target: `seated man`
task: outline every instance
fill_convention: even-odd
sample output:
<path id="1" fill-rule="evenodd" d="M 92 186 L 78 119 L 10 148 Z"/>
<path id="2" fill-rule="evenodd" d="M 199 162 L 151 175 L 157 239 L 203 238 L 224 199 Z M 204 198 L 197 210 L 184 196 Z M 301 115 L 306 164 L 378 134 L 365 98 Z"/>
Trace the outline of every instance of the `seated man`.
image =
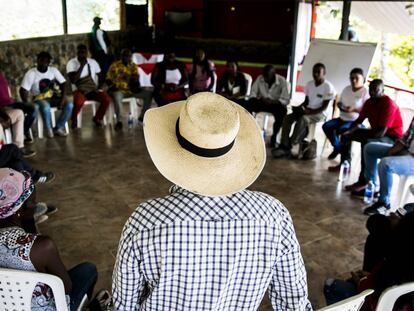
<path id="1" fill-rule="evenodd" d="M 169 196 L 141 203 L 127 221 L 123 230 L 113 274 L 113 294 L 115 310 L 235 310 L 252 311 L 257 309 L 264 295 L 268 291 L 274 310 L 312 310 L 307 295 L 306 272 L 289 212 L 279 201 L 267 194 L 245 190 L 259 175 L 265 164 L 266 152 L 263 140 L 254 118 L 238 105 L 215 93 L 203 92 L 191 96 L 187 101 L 164 106 L 158 109 L 148 110 L 144 118 L 144 135 L 149 154 L 159 171 L 176 185 L 171 187 Z"/>
<path id="2" fill-rule="evenodd" d="M 377 178 L 377 173 L 379 174 L 380 190 L 380 195 L 378 201 L 371 206 L 366 208 L 363 212 L 367 215 L 370 215 L 378 213 L 387 213 L 390 209 L 390 198 L 393 182 L 393 174 L 408 176 L 414 176 L 414 117 L 411 122 L 410 127 L 401 139 L 397 140 L 394 144 L 378 142 L 370 142 L 366 144 L 364 149 L 365 167 L 365 173 L 364 171 L 365 180 L 374 182 L 375 185 Z M 381 160 L 378 166 L 378 159 L 382 159 Z"/>
<path id="3" fill-rule="evenodd" d="M 337 104 L 340 111 L 340 117 L 327 121 L 322 128 L 333 147 L 333 151 L 328 157 L 329 161 L 335 159 L 341 152 L 342 145 L 340 139 L 340 135 L 348 130 L 351 126 L 353 121 L 357 119 L 364 103 L 369 97 L 369 93 L 368 88 L 364 86 L 365 80 L 362 68 L 353 68 L 350 73 L 350 85 L 345 87 Z M 335 172 L 339 170 L 343 161 L 341 159 L 341 163 L 335 166 L 329 167 L 329 171 Z"/>
<path id="4" fill-rule="evenodd" d="M 25 135 L 24 141 L 27 145 L 33 142 L 32 138 L 30 134 L 30 130 L 34 121 L 35 121 L 37 113 L 35 106 L 31 103 L 16 102 L 13 98 L 10 97 L 9 88 L 8 83 L 4 74 L 0 68 L 0 107 L 1 107 L 7 110 L 10 109 L 18 109 L 23 111 L 24 115 L 24 137 Z M 13 132 L 14 135 L 16 135 L 14 140 L 16 141 L 22 139 L 17 137 L 18 133 Z M 29 155 L 29 150 L 27 150 Z"/>
<path id="5" fill-rule="evenodd" d="M 292 107 L 292 113 L 285 116 L 283 122 L 281 143 L 279 148 L 272 150 L 272 155 L 276 158 L 290 156 L 292 147 L 298 146 L 307 135 L 309 125 L 315 123 L 322 121 L 326 118 L 326 109 L 331 101 L 336 97 L 336 90 L 330 82 L 325 79 L 326 69 L 324 65 L 320 63 L 316 63 L 313 67 L 313 81 L 308 82 L 305 88 L 305 93 L 306 97 L 304 102 L 300 106 Z M 296 122 L 292 136 L 290 138 L 291 126 Z"/>
<path id="6" fill-rule="evenodd" d="M 347 146 L 353 141 L 357 141 L 361 143 L 361 171 L 357 182 L 351 185 L 346 185 L 345 190 L 350 191 L 355 195 L 359 196 L 363 196 L 368 181 L 365 177 L 365 165 L 364 148 L 367 143 L 375 141 L 392 144 L 403 135 L 403 125 L 400 110 L 394 101 L 384 94 L 384 88 L 383 81 L 379 79 L 375 79 L 370 83 L 369 88 L 370 99 L 366 101 L 359 115 L 358 119 L 353 122 L 350 129 L 341 136 L 343 147 L 341 157 L 345 160 L 349 160 L 351 150 Z M 367 117 L 372 128 L 368 129 L 359 127 Z"/>
<path id="7" fill-rule="evenodd" d="M 238 70 L 238 65 L 236 61 L 232 60 L 228 60 L 226 66 L 226 72 L 222 73 L 218 79 L 216 92 L 221 95 L 227 98 L 242 104 L 244 103 L 244 97 L 246 96 L 247 88 L 247 81 L 243 73 Z"/>
<path id="8" fill-rule="evenodd" d="M 143 99 L 143 108 L 138 120 L 142 121 L 145 111 L 150 108 L 152 96 L 151 92 L 140 88 L 138 77 L 138 71 L 137 66 L 132 61 L 132 55 L 130 49 L 123 49 L 121 52 L 121 60 L 112 63 L 107 74 L 107 78 L 106 82 L 109 88 L 109 93 L 113 99 L 117 121 L 115 128 L 117 130 L 121 129 L 123 117 L 122 113 L 123 107 L 122 101 L 124 97 L 134 97 Z"/>
<path id="9" fill-rule="evenodd" d="M 88 51 L 86 45 L 82 44 L 77 46 L 77 57 L 70 59 L 67 65 L 67 72 L 71 82 L 76 86 L 76 90 L 74 92 L 74 107 L 71 119 L 72 127 L 74 129 L 78 128 L 77 117 L 83 106 L 86 100 L 93 100 L 99 102 L 100 104 L 95 116 L 93 117 L 93 121 L 97 127 L 102 127 L 102 121 L 109 106 L 111 101 L 109 96 L 101 87 L 103 83 L 103 78 L 100 74 L 101 70 L 98 63 L 93 59 L 87 57 Z"/>
<path id="10" fill-rule="evenodd" d="M 76 311 L 86 293 L 90 298 L 97 279 L 96 265 L 89 263 L 81 263 L 68 271 L 60 258 L 58 248 L 51 238 L 37 234 L 33 230 L 29 230 L 25 224 L 33 215 L 34 209 L 24 207 L 31 198 L 34 188 L 32 180 L 26 172 L 21 173 L 9 168 L 0 168 L 0 188 L 2 195 L 2 200 L 0 204 L 0 267 L 4 268 L 47 273 L 57 276 L 63 281 L 69 311 Z M 52 291 L 46 284 L 38 283 L 33 290 L 31 305 L 31 310 L 55 310 L 55 303 Z"/>
<path id="11" fill-rule="evenodd" d="M 341 301 L 362 292 L 367 289 L 374 289 L 374 293 L 368 296 L 360 310 L 363 311 L 375 311 L 381 293 L 389 287 L 414 281 L 414 269 L 412 263 L 414 259 L 413 253 L 411 248 L 412 236 L 414 233 L 414 212 L 408 212 L 402 209 L 402 213 L 393 214 L 388 218 L 382 215 L 375 215 L 370 217 L 367 222 L 367 228 L 370 233 L 366 241 L 364 252 L 364 264 L 363 269 L 355 272 L 351 272 L 351 278 L 347 280 L 335 279 L 329 279 L 325 282 L 324 291 L 326 301 L 328 305 Z M 392 310 L 397 311 L 414 310 L 414 305 L 413 294 L 409 293 L 400 297 L 396 302 Z"/>
<path id="12" fill-rule="evenodd" d="M 249 112 L 269 112 L 273 114 L 275 119 L 273 126 L 273 132 L 270 143 L 272 147 L 275 147 L 277 135 L 282 125 L 283 120 L 287 112 L 287 105 L 289 104 L 290 90 L 290 85 L 285 78 L 275 73 L 275 68 L 271 65 L 266 65 L 263 69 L 263 74 L 258 76 L 254 83 L 253 83 L 249 101 L 245 107 Z"/>
<path id="13" fill-rule="evenodd" d="M 54 134 L 52 129 L 52 125 L 50 107 L 56 107 L 62 110 L 58 119 L 55 130 L 55 134 L 58 136 L 67 136 L 65 129 L 65 125 L 69 118 L 73 108 L 73 104 L 66 101 L 66 80 L 57 68 L 50 66 L 51 56 L 48 52 L 40 52 L 37 56 L 37 67 L 30 69 L 25 75 L 21 84 L 20 95 L 24 102 L 28 102 L 29 91 L 33 97 L 34 104 L 39 108 L 43 121 L 47 138 L 53 138 Z M 53 84 L 56 80 L 60 90 L 60 94 L 56 97 Z"/>

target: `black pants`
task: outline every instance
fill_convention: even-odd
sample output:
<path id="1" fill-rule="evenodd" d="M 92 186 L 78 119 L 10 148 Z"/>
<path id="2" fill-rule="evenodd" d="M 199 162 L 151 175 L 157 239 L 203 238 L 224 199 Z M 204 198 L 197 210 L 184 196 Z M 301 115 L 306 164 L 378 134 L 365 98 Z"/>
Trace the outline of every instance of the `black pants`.
<path id="1" fill-rule="evenodd" d="M 39 172 L 34 169 L 24 158 L 22 153 L 16 145 L 12 144 L 7 144 L 2 146 L 0 150 L 0 168 L 11 168 L 17 171 L 25 171 L 29 172 L 34 179 L 36 179 Z"/>
<path id="2" fill-rule="evenodd" d="M 275 119 L 273 126 L 273 133 L 271 137 L 271 143 L 275 145 L 277 135 L 281 128 L 283 123 L 283 120 L 287 113 L 287 109 L 286 106 L 280 103 L 270 104 L 265 103 L 259 99 L 255 98 L 252 98 L 247 101 L 239 101 L 238 103 L 251 113 L 254 112 L 267 112 L 272 113 Z"/>

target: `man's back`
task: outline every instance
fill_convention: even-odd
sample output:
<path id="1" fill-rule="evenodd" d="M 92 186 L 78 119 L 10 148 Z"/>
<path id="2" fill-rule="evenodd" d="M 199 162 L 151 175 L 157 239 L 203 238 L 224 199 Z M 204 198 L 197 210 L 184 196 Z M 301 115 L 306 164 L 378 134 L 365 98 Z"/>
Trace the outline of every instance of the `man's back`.
<path id="1" fill-rule="evenodd" d="M 218 197 L 208 197 L 195 194 L 174 185 L 169 196 L 149 201 L 140 205 L 128 220 L 124 228 L 118 252 L 113 281 L 114 302 L 117 310 L 256 310 L 268 288 L 274 310 L 310 310 L 311 306 L 307 299 L 306 273 L 289 213 L 279 201 L 266 194 L 244 190 L 231 195 Z"/>

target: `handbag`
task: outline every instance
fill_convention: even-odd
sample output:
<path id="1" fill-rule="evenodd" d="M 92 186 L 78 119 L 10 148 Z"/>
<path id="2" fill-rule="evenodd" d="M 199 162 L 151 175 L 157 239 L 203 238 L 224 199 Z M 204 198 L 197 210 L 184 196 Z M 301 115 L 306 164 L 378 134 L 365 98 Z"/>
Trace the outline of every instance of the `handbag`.
<path id="1" fill-rule="evenodd" d="M 88 75 L 85 77 L 78 79 L 75 83 L 75 85 L 78 91 L 79 91 L 85 95 L 97 90 L 97 86 L 91 76 L 90 66 L 88 63 Z"/>

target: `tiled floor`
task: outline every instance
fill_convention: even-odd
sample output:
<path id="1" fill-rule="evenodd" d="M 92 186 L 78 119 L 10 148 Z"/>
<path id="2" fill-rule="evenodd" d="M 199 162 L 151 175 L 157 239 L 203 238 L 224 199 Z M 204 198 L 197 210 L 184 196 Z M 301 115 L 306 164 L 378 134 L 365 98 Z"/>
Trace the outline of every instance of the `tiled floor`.
<path id="1" fill-rule="evenodd" d="M 37 168 L 55 171 L 57 178 L 52 184 L 38 186 L 38 199 L 56 205 L 60 211 L 40 226 L 41 233 L 51 236 L 58 244 L 63 260 L 68 267 L 85 260 L 91 261 L 97 264 L 99 272 L 98 288 L 109 288 L 111 283 L 111 274 L 118 242 L 123 225 L 130 214 L 139 203 L 150 198 L 165 195 L 170 185 L 156 170 L 149 157 L 145 147 L 141 129 L 124 129 L 122 133 L 114 132 L 111 128 L 93 129 L 89 123 L 85 121 L 85 128 L 64 138 L 38 140 L 34 147 L 38 154 L 32 162 Z M 322 291 L 323 280 L 328 277 L 346 275 L 349 271 L 361 267 L 363 244 L 367 233 L 365 229 L 365 218 L 361 213 L 362 202 L 351 198 L 338 187 L 337 175 L 326 171 L 329 161 L 319 158 L 314 161 L 273 160 L 269 157 L 264 171 L 251 188 L 269 193 L 282 201 L 287 207 L 292 215 L 308 273 L 310 299 L 315 309 L 324 306 Z M 269 301 L 265 298 L 259 310 L 272 310 Z"/>

